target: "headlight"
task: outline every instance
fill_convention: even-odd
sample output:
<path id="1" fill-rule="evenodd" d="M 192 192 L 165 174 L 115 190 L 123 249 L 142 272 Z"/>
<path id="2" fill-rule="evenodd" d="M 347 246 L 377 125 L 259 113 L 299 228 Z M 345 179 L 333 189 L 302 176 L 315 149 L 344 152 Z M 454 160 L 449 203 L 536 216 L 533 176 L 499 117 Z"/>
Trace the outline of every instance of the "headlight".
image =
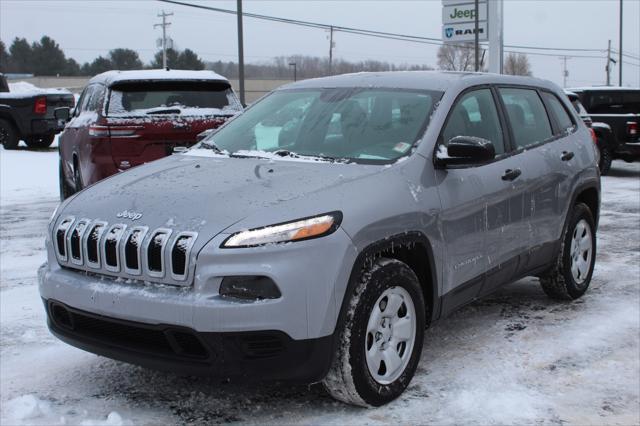
<path id="1" fill-rule="evenodd" d="M 289 222 L 238 232 L 232 235 L 223 242 L 221 248 L 238 248 L 258 246 L 268 244 L 300 241 L 325 236 L 334 232 L 340 224 L 342 217 L 341 212 L 332 212 L 312 217 L 301 219 Z"/>

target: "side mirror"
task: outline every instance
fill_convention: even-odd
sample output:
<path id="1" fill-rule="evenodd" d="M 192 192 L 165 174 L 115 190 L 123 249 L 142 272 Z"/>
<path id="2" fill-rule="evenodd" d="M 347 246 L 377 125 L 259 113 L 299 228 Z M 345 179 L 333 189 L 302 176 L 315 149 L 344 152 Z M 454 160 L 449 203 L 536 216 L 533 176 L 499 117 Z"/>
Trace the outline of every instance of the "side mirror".
<path id="1" fill-rule="evenodd" d="M 54 118 L 57 120 L 61 120 L 66 122 L 69 121 L 71 115 L 71 111 L 69 107 L 59 107 L 54 110 Z"/>
<path id="2" fill-rule="evenodd" d="M 483 164 L 495 158 L 495 149 L 491 141 L 479 137 L 467 136 L 457 136 L 448 141 L 446 148 L 441 144 L 440 149 L 436 155 L 437 161 L 444 165 L 477 164 Z"/>
<path id="3" fill-rule="evenodd" d="M 196 136 L 196 141 L 199 142 L 203 140 L 209 136 L 217 132 L 218 129 L 216 128 L 214 129 L 208 129 L 201 132 Z"/>

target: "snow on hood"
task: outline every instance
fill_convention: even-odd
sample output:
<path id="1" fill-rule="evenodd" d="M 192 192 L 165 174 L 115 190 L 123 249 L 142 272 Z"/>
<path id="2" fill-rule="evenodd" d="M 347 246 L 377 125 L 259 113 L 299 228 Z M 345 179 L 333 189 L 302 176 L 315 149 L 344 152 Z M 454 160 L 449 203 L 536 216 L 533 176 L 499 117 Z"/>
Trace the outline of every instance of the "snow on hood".
<path id="1" fill-rule="evenodd" d="M 69 90 L 61 88 L 47 88 L 49 89 L 40 88 L 28 82 L 22 81 L 17 82 L 13 82 L 8 84 L 9 88 L 9 92 L 0 93 L 0 99 L 3 98 L 29 97 L 31 96 L 51 94 L 72 94 Z"/>
<path id="2" fill-rule="evenodd" d="M 299 214 L 291 206 L 295 201 L 323 190 L 328 191 L 347 182 L 384 170 L 381 166 L 348 165 L 325 162 L 307 162 L 277 161 L 255 158 L 227 158 L 220 155 L 207 158 L 184 155 L 175 155 L 138 167 L 104 180 L 79 193 L 61 208 L 57 222 L 68 216 L 103 220 L 109 223 L 125 223 L 130 226 L 145 225 L 152 229 L 166 227 L 181 231 L 194 231 L 208 237 L 198 240 L 201 244 L 236 223 L 250 216 L 258 216 L 263 220 L 274 216 L 283 221 L 297 218 L 288 216 Z M 311 210 L 311 215 L 339 209 L 337 200 L 333 206 L 325 202 L 312 203 L 306 198 L 303 207 Z M 125 210 L 130 213 L 143 215 L 135 221 L 115 216 Z M 341 200 L 334 196 L 329 199 Z"/>

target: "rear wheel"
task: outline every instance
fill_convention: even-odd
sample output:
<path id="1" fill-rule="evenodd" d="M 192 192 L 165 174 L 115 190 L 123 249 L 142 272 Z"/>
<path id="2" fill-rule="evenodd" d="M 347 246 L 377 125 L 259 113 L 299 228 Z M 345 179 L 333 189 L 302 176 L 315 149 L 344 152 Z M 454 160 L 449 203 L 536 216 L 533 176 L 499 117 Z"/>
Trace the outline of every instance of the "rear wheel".
<path id="1" fill-rule="evenodd" d="M 62 202 L 67 198 L 73 195 L 74 191 L 72 187 L 68 184 L 65 176 L 62 163 L 62 158 L 59 161 L 59 180 L 60 198 Z"/>
<path id="2" fill-rule="evenodd" d="M 348 303 L 346 316 L 342 324 L 338 326 L 339 339 L 330 370 L 323 383 L 328 392 L 335 398 L 346 403 L 363 406 L 379 406 L 389 402 L 401 395 L 413 377 L 421 354 L 425 325 L 425 309 L 424 300 L 418 279 L 413 271 L 404 263 L 394 259 L 380 258 L 368 269 L 362 272 L 360 281 L 354 290 Z"/>
<path id="3" fill-rule="evenodd" d="M 599 163 L 600 175 L 607 175 L 610 169 L 613 157 L 611 150 L 605 145 L 603 141 L 599 139 L 598 142 L 599 157 L 600 157 Z"/>
<path id="4" fill-rule="evenodd" d="M 572 300 L 581 297 L 588 289 L 592 276 L 595 263 L 596 251 L 595 225 L 593 217 L 588 207 L 582 203 L 577 203 L 570 214 L 570 218 L 562 238 L 560 252 L 554 267 L 540 278 L 541 285 L 545 293 L 551 298 L 563 300 Z"/>
<path id="5" fill-rule="evenodd" d="M 4 119 L 0 119 L 0 144 L 3 145 L 5 149 L 12 150 L 17 148 L 19 143 L 19 136 L 15 128 L 12 123 Z"/>
<path id="6" fill-rule="evenodd" d="M 37 149 L 41 149 L 48 148 L 53 142 L 55 137 L 54 133 L 50 135 L 47 135 L 35 137 L 28 138 L 25 142 L 29 148 Z"/>
<path id="7" fill-rule="evenodd" d="M 79 165 L 76 160 L 74 163 L 74 167 L 73 174 L 74 178 L 75 192 L 78 192 L 82 190 L 84 186 L 83 183 Z"/>

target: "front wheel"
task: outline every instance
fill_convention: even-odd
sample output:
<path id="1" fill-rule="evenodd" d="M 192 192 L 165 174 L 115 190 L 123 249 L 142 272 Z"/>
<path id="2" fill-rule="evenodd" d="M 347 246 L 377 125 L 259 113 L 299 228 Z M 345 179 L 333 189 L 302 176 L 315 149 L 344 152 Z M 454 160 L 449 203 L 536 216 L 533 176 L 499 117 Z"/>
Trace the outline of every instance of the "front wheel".
<path id="1" fill-rule="evenodd" d="M 595 223 L 590 209 L 583 203 L 577 203 L 570 213 L 569 221 L 562 237 L 560 252 L 554 267 L 540 278 L 541 285 L 545 293 L 552 298 L 562 300 L 572 300 L 581 297 L 588 289 L 594 269 L 596 254 L 596 244 Z"/>
<path id="2" fill-rule="evenodd" d="M 348 301 L 346 316 L 342 324 L 338 326 L 338 342 L 330 370 L 323 383 L 328 392 L 335 398 L 346 403 L 362 406 L 379 406 L 389 402 L 401 395 L 413 377 L 421 355 L 425 325 L 425 304 L 419 281 L 414 271 L 404 263 L 394 259 L 380 258 L 369 268 L 362 271 L 360 280 Z"/>

